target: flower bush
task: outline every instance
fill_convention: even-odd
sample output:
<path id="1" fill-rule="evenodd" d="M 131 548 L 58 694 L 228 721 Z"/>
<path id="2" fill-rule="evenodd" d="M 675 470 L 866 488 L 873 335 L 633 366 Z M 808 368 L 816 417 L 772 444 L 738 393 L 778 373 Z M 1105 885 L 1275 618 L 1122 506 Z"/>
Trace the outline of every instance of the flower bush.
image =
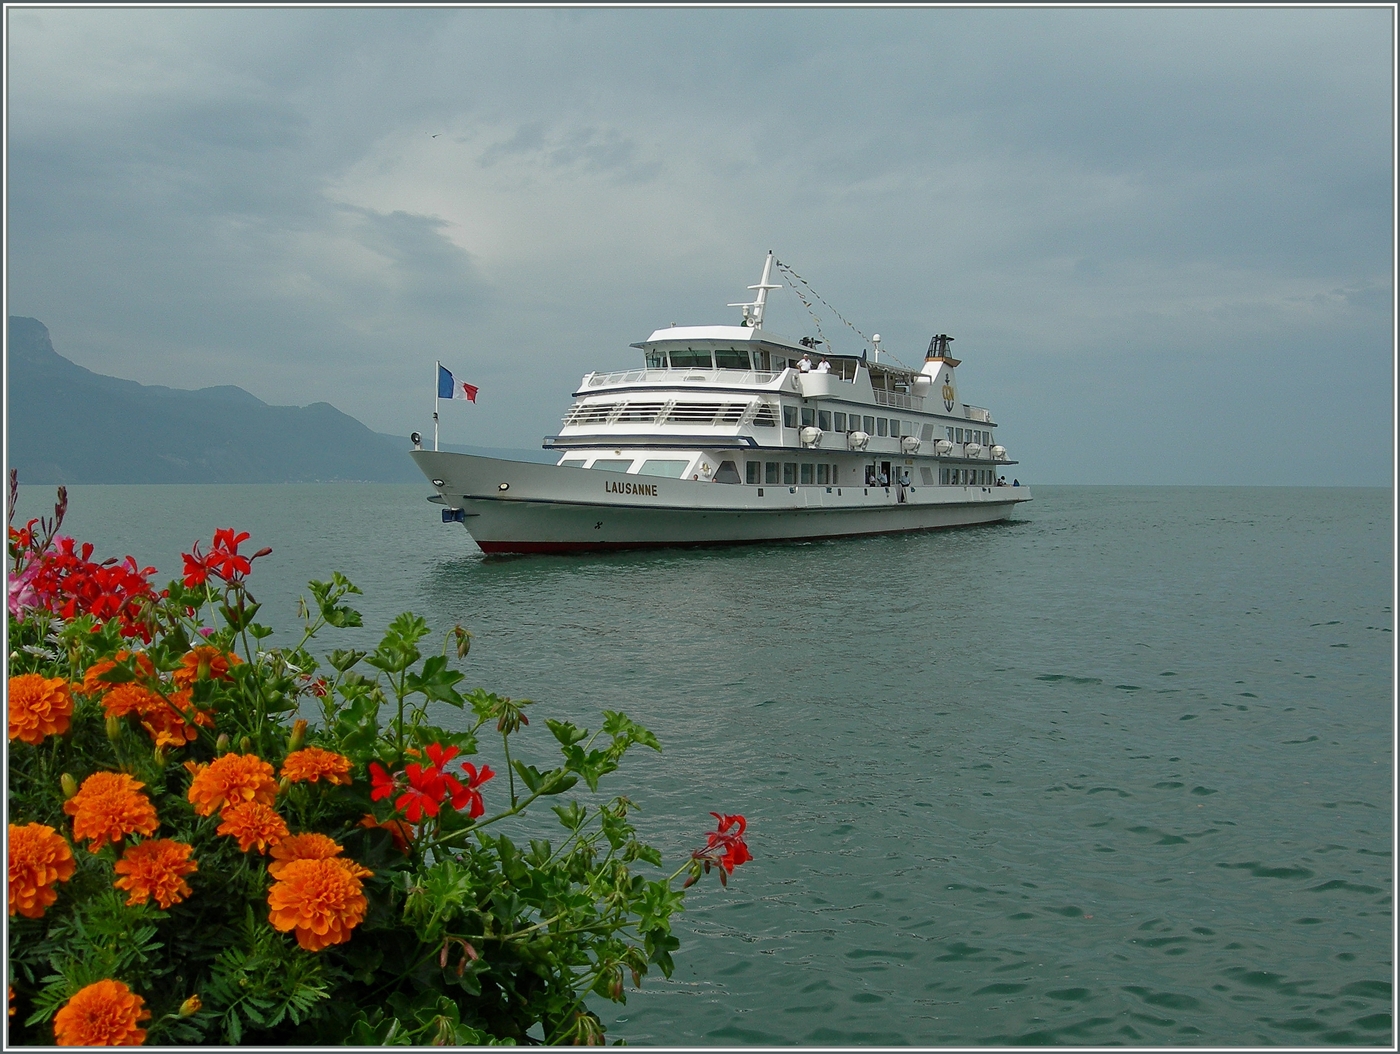
<path id="1" fill-rule="evenodd" d="M 519 758 L 532 703 L 460 686 L 471 634 L 455 626 L 428 655 L 429 626 L 412 613 L 394 619 L 373 651 L 339 648 L 313 655 L 318 635 L 362 624 L 348 598 L 360 591 L 340 574 L 311 583 L 295 647 L 272 647 L 247 580 L 269 548 L 243 555 L 248 533 L 222 529 L 184 555 L 183 575 L 158 591 L 134 558 L 93 563 L 92 547 L 59 535 L 67 498 L 61 488 L 53 516 L 8 530 L 10 1043 L 43 1045 L 602 1043 L 605 1030 L 587 1000 L 625 1001 L 625 977 L 637 986 L 653 966 L 669 977 L 677 942 L 670 925 L 690 886 L 714 869 L 722 884 L 749 856 L 744 817 L 718 813 L 704 843 L 667 875 L 659 852 L 638 839 L 627 797 L 598 797 L 598 787 L 633 747 L 661 749 L 653 734 L 620 712 L 605 711 L 598 730 L 547 720 L 558 763 L 542 769 Z M 509 836 L 532 806 L 550 804 L 556 837 Z M 581 783 L 591 794 L 583 800 L 559 798 Z M 450 729 L 436 723 L 455 709 L 463 714 Z"/>

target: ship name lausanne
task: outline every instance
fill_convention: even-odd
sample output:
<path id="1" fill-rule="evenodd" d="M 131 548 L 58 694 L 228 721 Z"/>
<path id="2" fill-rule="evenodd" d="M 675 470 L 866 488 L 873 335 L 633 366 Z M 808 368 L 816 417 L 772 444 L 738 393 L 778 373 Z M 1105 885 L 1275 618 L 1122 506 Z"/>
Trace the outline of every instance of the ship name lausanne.
<path id="1" fill-rule="evenodd" d="M 607 480 L 605 484 L 605 492 L 619 494 L 658 497 L 656 484 L 642 484 L 629 481 L 619 481 Z"/>

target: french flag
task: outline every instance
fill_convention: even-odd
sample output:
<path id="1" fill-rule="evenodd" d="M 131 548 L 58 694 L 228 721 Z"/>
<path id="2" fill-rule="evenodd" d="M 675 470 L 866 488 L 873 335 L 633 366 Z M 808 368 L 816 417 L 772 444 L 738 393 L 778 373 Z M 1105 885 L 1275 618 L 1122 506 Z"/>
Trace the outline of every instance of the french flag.
<path id="1" fill-rule="evenodd" d="M 456 382 L 451 372 L 438 363 L 438 399 L 464 399 L 474 403 L 479 390 L 478 387 L 464 382 Z"/>

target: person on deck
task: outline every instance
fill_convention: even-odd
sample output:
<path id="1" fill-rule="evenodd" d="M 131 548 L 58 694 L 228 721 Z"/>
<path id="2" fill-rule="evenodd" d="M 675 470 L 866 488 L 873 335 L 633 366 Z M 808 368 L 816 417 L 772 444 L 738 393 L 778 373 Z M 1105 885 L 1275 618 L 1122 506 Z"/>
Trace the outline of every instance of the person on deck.
<path id="1" fill-rule="evenodd" d="M 816 372 L 821 373 L 829 373 L 831 369 L 831 365 L 826 358 L 822 358 L 816 369 Z"/>
<path id="2" fill-rule="evenodd" d="M 812 369 L 812 363 L 808 354 L 804 352 L 799 362 L 798 366 L 801 373 L 809 373 Z"/>

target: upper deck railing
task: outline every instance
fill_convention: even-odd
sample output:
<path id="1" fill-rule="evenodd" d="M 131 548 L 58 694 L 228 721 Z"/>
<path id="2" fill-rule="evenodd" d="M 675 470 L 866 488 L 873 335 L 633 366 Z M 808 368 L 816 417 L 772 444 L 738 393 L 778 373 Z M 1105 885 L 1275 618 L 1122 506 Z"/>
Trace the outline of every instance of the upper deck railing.
<path id="1" fill-rule="evenodd" d="M 987 423 L 992 423 L 992 419 L 989 409 L 978 407 L 967 404 L 963 404 L 964 415 L 966 419 Z"/>
<path id="2" fill-rule="evenodd" d="M 779 377 L 780 373 L 764 371 L 696 368 L 687 369 L 639 369 L 588 374 L 584 381 L 584 387 L 592 388 L 607 385 L 618 385 L 644 383 L 666 384 L 685 383 L 706 383 L 727 386 L 766 386 Z"/>

